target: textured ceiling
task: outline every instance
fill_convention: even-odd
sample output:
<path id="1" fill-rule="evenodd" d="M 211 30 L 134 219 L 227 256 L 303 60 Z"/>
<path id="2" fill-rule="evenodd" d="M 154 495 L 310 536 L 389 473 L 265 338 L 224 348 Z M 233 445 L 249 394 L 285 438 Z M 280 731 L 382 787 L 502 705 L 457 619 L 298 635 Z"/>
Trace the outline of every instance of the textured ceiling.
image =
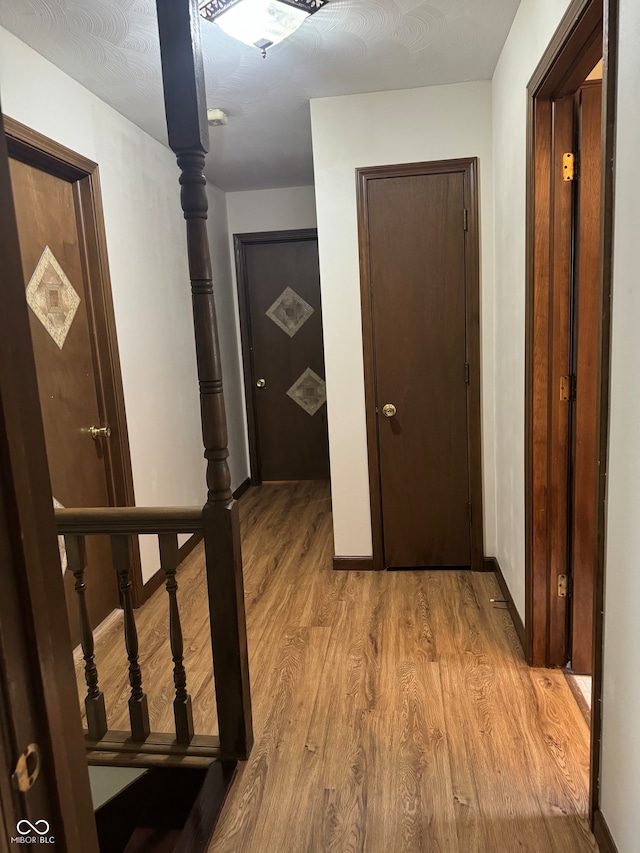
<path id="1" fill-rule="evenodd" d="M 520 0 L 332 0 L 291 37 L 270 50 L 264 61 L 258 51 L 228 37 L 214 24 L 201 21 L 209 107 L 222 108 L 229 116 L 228 126 L 211 128 L 211 150 L 207 165 L 207 176 L 225 190 L 233 190 L 309 184 L 313 181 L 309 98 L 408 88 L 490 78 Z M 0 0 L 0 24 L 156 138 L 166 143 L 154 0 Z"/>

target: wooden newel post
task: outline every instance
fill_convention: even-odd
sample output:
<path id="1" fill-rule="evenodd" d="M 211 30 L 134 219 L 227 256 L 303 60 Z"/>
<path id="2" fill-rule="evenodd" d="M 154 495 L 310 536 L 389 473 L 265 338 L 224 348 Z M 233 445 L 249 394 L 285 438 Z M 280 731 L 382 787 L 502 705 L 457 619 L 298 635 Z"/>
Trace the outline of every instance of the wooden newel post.
<path id="1" fill-rule="evenodd" d="M 253 741 L 238 508 L 232 497 L 228 464 L 227 429 L 208 237 L 206 223 L 208 205 L 204 173 L 205 155 L 209 148 L 198 0 L 156 0 L 157 6 L 165 102 L 169 142 L 180 168 L 181 201 L 186 223 L 204 448 L 207 461 L 207 500 L 203 512 L 203 519 L 212 643 L 221 751 L 224 758 L 241 759 L 248 756 Z"/>

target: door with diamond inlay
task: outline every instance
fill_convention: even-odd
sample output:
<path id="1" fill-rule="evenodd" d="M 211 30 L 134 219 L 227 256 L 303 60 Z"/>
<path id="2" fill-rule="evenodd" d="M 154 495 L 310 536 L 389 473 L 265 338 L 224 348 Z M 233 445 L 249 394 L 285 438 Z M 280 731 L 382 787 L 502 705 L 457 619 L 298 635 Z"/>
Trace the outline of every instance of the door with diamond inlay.
<path id="1" fill-rule="evenodd" d="M 235 235 L 249 421 L 253 482 L 292 480 L 325 479 L 329 474 L 326 402 L 317 240 L 316 230 Z"/>
<path id="2" fill-rule="evenodd" d="M 113 367 L 118 365 L 114 340 L 110 349 L 111 373 L 105 369 L 97 326 L 105 322 L 101 302 L 108 293 L 104 280 L 105 267 L 95 263 L 95 236 L 91 231 L 91 211 L 97 219 L 94 185 L 88 197 L 86 183 L 92 176 L 62 160 L 64 148 L 55 159 L 31 144 L 35 134 L 28 130 L 29 144 L 22 139 L 9 137 L 11 175 L 31 331 L 54 506 L 59 507 L 101 507 L 124 502 L 118 492 L 114 473 L 124 446 L 129 464 L 128 449 L 119 416 L 114 413 Z M 93 627 L 119 606 L 119 593 L 107 537 L 90 537 L 87 542 L 86 598 Z M 74 578 L 66 569 L 64 542 L 60 540 L 61 568 L 65 578 L 65 590 L 73 645 L 80 642 Z M 90 428 L 110 427 L 111 436 L 92 437 Z M 15 122 L 17 136 L 27 136 Z"/>

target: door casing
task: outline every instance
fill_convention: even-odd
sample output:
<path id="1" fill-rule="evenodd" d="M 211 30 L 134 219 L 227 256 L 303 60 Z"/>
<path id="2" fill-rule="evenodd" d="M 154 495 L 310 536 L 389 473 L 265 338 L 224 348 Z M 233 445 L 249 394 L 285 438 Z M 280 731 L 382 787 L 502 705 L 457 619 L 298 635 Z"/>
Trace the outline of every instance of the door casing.
<path id="1" fill-rule="evenodd" d="M 98 165 L 84 157 L 5 115 L 4 124 L 9 156 L 73 183 L 79 212 L 78 232 L 83 240 L 81 247 L 84 262 L 89 299 L 88 316 L 96 374 L 96 389 L 102 422 L 112 427 L 111 439 L 104 443 L 106 472 L 110 503 L 114 506 L 134 506 L 135 501 L 127 424 L 110 280 Z M 144 602 L 146 594 L 143 588 L 139 547 L 136 539 L 132 539 L 130 547 L 134 606 L 138 607 Z"/>
<path id="2" fill-rule="evenodd" d="M 13 847 L 8 838 L 18 835 L 17 822 L 25 818 L 33 822 L 46 819 L 59 848 L 72 853 L 97 853 L 98 846 L 84 745 L 56 536 L 43 429 L 24 289 L 24 281 L 9 173 L 5 137 L 0 126 L 0 253 L 3 277 L 0 297 L 0 465 L 3 475 L 0 484 L 0 623 L 3 632 L 0 641 L 0 827 L 3 832 L 0 849 Z M 19 757 L 30 742 L 39 744 L 41 756 L 40 773 L 29 790 L 19 792 L 10 779 Z"/>
<path id="3" fill-rule="evenodd" d="M 469 364 L 469 383 L 467 387 L 468 446 L 469 462 L 469 492 L 472 509 L 471 528 L 471 569 L 477 571 L 484 571 L 481 422 L 480 315 L 479 229 L 478 208 L 477 157 L 356 169 L 364 368 L 366 417 L 373 554 L 373 569 L 380 570 L 385 569 L 382 517 L 382 503 L 377 431 L 375 361 L 375 345 L 372 308 L 372 287 L 369 254 L 368 209 L 368 181 L 382 178 L 451 173 L 461 173 L 463 178 L 465 208 L 468 212 L 465 236 L 466 337 L 467 351 L 466 359 Z"/>
<path id="4" fill-rule="evenodd" d="M 549 665 L 549 641 L 550 597 L 553 592 L 548 553 L 550 532 L 546 516 L 547 490 L 558 486 L 558 477 L 566 480 L 567 470 L 552 469 L 536 479 L 533 449 L 547 459 L 554 449 L 545 412 L 540 412 L 540 397 L 556 391 L 540 373 L 547 368 L 552 337 L 549 332 L 555 246 L 550 184 L 553 146 L 551 100 L 574 93 L 601 57 L 603 61 L 601 219 L 600 226 L 600 326 L 597 344 L 598 354 L 598 476 L 596 485 L 597 551 L 595 557 L 590 809 L 591 823 L 598 841 L 604 841 L 603 823 L 599 810 L 599 781 L 603 647 L 603 597 L 604 585 L 607 445 L 608 441 L 613 217 L 618 7 L 618 0 L 573 0 L 528 85 L 526 225 L 526 290 L 525 469 L 525 627 L 526 633 L 525 652 L 528 662 L 536 667 Z"/>

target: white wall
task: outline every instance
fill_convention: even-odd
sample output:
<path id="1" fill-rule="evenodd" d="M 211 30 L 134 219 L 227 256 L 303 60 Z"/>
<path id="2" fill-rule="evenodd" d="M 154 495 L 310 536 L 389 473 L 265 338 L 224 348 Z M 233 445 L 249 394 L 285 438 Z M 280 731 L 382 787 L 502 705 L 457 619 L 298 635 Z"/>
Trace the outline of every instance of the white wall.
<path id="1" fill-rule="evenodd" d="M 236 462 L 237 470 L 244 472 L 239 483 L 249 476 L 248 434 L 244 390 L 244 385 L 238 303 L 234 242 L 234 234 L 312 228 L 316 228 L 315 194 L 313 186 L 295 187 L 226 193 L 228 239 L 228 257 L 230 261 L 230 287 L 225 298 L 225 331 L 224 354 L 228 356 L 229 365 L 233 357 L 232 351 L 235 340 L 235 363 L 233 373 L 236 383 L 233 402 L 233 422 L 237 437 L 233 452 L 237 454 Z M 229 384 L 225 378 L 226 388 Z"/>
<path id="2" fill-rule="evenodd" d="M 94 811 L 98 809 L 147 772 L 145 768 L 89 766 L 89 777 Z"/>
<path id="3" fill-rule="evenodd" d="M 227 209 L 230 234 L 311 228 L 316 227 L 315 193 L 313 185 L 296 187 L 227 193 Z"/>
<path id="4" fill-rule="evenodd" d="M 108 252 L 130 440 L 135 492 L 138 505 L 184 505 L 204 503 L 205 487 L 184 224 L 179 205 L 178 173 L 173 154 L 8 32 L 0 28 L 0 93 L 4 113 L 98 163 L 100 170 Z M 158 568 L 157 543 L 142 542 L 145 580 Z"/>
<path id="5" fill-rule="evenodd" d="M 335 548 L 338 556 L 369 556 L 372 552 L 366 435 L 357 230 L 355 169 L 359 167 L 475 156 L 479 158 L 481 217 L 481 293 L 482 377 L 493 373 L 493 272 L 491 99 L 490 82 L 475 82 L 436 87 L 311 100 L 311 113 L 318 223 L 326 369 Z M 493 387 L 483 379 L 483 407 L 482 411 L 484 496 L 486 554 L 495 553 L 495 468 Z"/>
<path id="6" fill-rule="evenodd" d="M 638 200 L 640 189 L 637 162 L 640 134 L 640 100 L 637 93 L 640 76 L 640 4 L 635 0 L 621 0 L 617 121 L 614 257 L 610 415 L 606 557 L 602 762 L 601 769 L 601 808 L 620 853 L 635 853 L 640 847 L 640 821 L 638 817 L 640 798 L 640 682 L 637 659 L 640 642 L 640 524 L 640 383 L 638 377 L 640 358 L 640 337 L 637 330 L 640 313 L 640 284 L 638 278 Z"/>
<path id="7" fill-rule="evenodd" d="M 495 354 L 490 381 L 495 389 L 495 446 L 500 449 L 496 459 L 497 540 L 495 552 L 519 613 L 524 618 L 525 590 L 524 582 L 525 544 L 524 471 L 525 329 L 525 244 L 526 86 L 568 6 L 568 0 L 522 0 L 497 66 L 492 83 L 494 164 L 495 238 Z"/>

